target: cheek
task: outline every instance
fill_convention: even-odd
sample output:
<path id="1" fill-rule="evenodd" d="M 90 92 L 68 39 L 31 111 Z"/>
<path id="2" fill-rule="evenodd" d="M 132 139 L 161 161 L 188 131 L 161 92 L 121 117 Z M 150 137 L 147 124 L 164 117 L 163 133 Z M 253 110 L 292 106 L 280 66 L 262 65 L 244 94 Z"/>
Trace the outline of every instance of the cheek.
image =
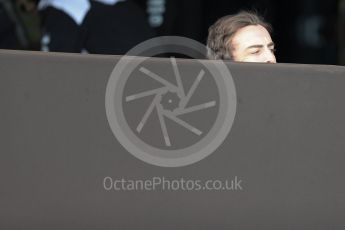
<path id="1" fill-rule="evenodd" d="M 262 60 L 261 56 L 257 55 L 243 55 L 242 60 L 244 62 L 262 62 Z"/>
<path id="2" fill-rule="evenodd" d="M 237 61 L 241 62 L 248 58 L 248 54 L 247 56 L 245 53 L 238 51 L 234 50 L 232 53 L 233 60 L 236 61 Z"/>

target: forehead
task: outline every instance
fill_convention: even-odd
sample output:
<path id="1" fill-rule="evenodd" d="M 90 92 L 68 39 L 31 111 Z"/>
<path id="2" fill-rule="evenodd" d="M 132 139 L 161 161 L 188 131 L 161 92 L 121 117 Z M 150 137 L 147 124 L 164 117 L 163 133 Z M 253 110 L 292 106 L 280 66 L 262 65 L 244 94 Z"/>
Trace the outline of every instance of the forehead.
<path id="1" fill-rule="evenodd" d="M 241 28 L 235 34 L 232 39 L 232 46 L 240 49 L 244 49 L 250 46 L 255 45 L 267 45 L 272 42 L 272 41 L 271 37 L 269 33 L 263 26 L 259 25 L 252 25 Z"/>

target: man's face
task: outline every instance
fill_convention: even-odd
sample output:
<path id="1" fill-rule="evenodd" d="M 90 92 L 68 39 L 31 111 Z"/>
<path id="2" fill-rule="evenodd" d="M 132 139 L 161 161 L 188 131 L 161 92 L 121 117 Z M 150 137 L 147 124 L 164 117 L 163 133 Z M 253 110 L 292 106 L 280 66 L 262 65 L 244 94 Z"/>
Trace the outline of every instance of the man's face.
<path id="1" fill-rule="evenodd" d="M 276 63 L 276 59 L 274 53 L 274 44 L 269 33 L 263 26 L 259 25 L 251 25 L 242 28 L 236 32 L 232 39 L 232 55 L 234 61 L 245 62 L 253 62 L 272 63 Z"/>

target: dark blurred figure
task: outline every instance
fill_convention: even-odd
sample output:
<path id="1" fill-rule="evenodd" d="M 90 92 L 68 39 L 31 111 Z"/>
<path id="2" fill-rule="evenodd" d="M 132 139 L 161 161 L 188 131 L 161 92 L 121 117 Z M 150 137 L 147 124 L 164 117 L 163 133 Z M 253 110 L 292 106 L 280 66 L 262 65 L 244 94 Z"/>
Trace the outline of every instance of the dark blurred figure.
<path id="1" fill-rule="evenodd" d="M 37 42 L 39 39 L 40 35 L 38 23 L 39 21 L 38 16 L 36 13 L 36 6 L 37 0 L 0 0 L 0 49 L 37 49 Z"/>
<path id="2" fill-rule="evenodd" d="M 4 1 L 0 1 L 0 49 L 14 49 L 18 47 L 18 43 L 16 35 L 16 26 L 15 24 L 11 19 L 5 7 Z"/>
<path id="3" fill-rule="evenodd" d="M 190 38 L 196 40 L 200 41 L 204 41 L 203 30 L 204 4 L 205 0 L 134 0 L 146 13 L 150 26 L 154 28 L 159 36 L 181 36 Z"/>
<path id="4" fill-rule="evenodd" d="M 101 54 L 114 54 L 119 55 L 124 54 L 130 49 L 141 42 L 155 36 L 154 30 L 148 24 L 145 14 L 136 4 L 129 0 L 95 0 L 91 1 L 87 0 L 41 0 L 39 4 L 39 10 L 41 10 L 43 34 L 41 43 L 43 51 L 68 52 L 78 53 L 83 52 Z"/>
<path id="5" fill-rule="evenodd" d="M 24 49 L 29 48 L 30 39 L 24 22 L 21 16 L 22 11 L 27 11 L 26 7 L 35 7 L 35 3 L 31 0 L 0 0 L 0 48 L 5 49 Z"/>

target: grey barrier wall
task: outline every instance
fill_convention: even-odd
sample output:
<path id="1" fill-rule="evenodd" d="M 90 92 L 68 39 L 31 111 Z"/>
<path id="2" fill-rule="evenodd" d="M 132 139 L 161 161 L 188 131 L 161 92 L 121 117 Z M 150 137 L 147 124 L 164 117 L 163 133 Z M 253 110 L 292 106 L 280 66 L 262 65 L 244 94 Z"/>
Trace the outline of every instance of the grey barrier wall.
<path id="1" fill-rule="evenodd" d="M 139 92 L 136 88 L 145 84 L 139 79 L 149 72 L 134 73 L 127 83 L 133 86 L 126 95 L 108 94 L 114 97 L 108 103 L 107 93 L 111 92 L 110 79 L 118 77 L 113 70 L 121 57 L 112 56 L 58 54 L 48 54 L 32 52 L 0 51 L 0 230 L 79 229 L 240 229 L 286 229 L 345 230 L 345 103 L 345 67 L 330 66 L 283 64 L 263 64 L 225 63 L 230 75 L 233 92 L 220 91 L 215 93 L 212 88 L 223 87 L 216 76 L 203 86 L 201 80 L 199 94 L 194 98 L 207 101 L 203 96 L 216 98 L 212 107 L 178 120 L 179 116 L 169 117 L 176 107 L 170 105 L 182 98 L 163 91 L 156 105 L 157 112 L 152 114 L 145 124 L 140 122 L 147 107 L 153 101 L 144 96 L 128 113 L 125 109 L 131 106 L 129 94 Z M 180 74 L 190 89 L 199 72 L 198 63 L 207 68 L 215 63 L 211 61 L 205 61 L 176 59 Z M 230 95 L 230 113 L 222 119 L 230 121 L 227 131 L 217 145 L 209 148 L 212 137 L 219 133 L 211 133 L 222 111 L 226 95 Z M 168 72 L 169 59 L 153 58 L 145 60 L 146 69 Z M 141 158 L 129 145 L 150 143 L 157 155 L 150 155 L 150 148 L 142 147 L 148 154 Z M 171 159 L 177 154 L 184 159 L 198 156 L 184 165 L 164 165 L 164 158 Z M 124 119 L 118 121 L 118 130 L 112 123 L 112 109 L 118 111 L 122 106 Z M 189 155 L 184 150 L 187 146 L 211 138 L 206 144 Z M 131 135 L 142 134 L 136 131 L 138 121 L 143 127 L 143 136 L 123 139 Z M 135 125 L 126 131 L 124 127 L 126 122 Z M 166 124 L 166 135 L 162 135 L 162 124 Z M 219 130 L 227 124 L 220 123 Z"/>

